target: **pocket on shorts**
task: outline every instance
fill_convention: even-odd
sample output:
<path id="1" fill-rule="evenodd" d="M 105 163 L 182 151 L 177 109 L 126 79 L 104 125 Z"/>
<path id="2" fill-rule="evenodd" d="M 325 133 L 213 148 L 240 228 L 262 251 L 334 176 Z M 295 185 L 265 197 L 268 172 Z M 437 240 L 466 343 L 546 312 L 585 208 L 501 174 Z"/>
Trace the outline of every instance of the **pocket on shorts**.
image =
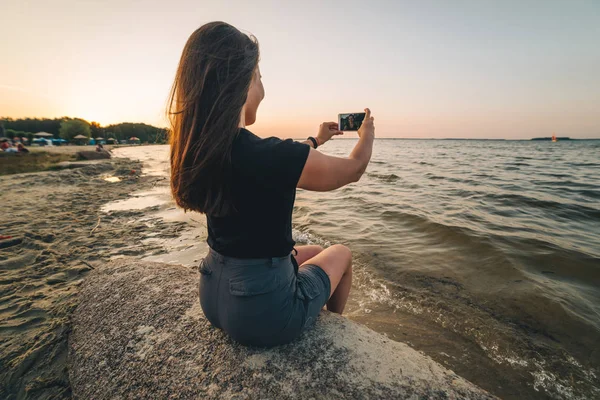
<path id="1" fill-rule="evenodd" d="M 229 278 L 229 290 L 231 295 L 244 297 L 260 295 L 270 293 L 278 289 L 280 285 L 280 276 L 273 274 L 267 274 L 269 275 L 251 276 L 243 278 Z"/>
<path id="2" fill-rule="evenodd" d="M 212 270 L 208 264 L 205 260 L 206 259 L 202 259 L 200 262 L 199 267 L 199 272 L 202 276 L 203 275 L 207 276 L 212 274 Z"/>

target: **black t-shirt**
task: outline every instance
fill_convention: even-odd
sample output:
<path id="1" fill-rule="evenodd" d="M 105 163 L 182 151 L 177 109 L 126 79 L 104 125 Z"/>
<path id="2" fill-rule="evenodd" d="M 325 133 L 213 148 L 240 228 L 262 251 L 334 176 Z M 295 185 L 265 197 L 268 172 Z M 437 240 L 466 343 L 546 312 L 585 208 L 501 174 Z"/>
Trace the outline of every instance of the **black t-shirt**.
<path id="1" fill-rule="evenodd" d="M 208 236 L 207 242 L 211 248 L 223 255 L 240 258 L 259 258 L 280 257 L 289 254 L 295 243 L 292 237 L 292 214 L 297 184 L 309 154 L 310 146 L 290 139 L 284 140 L 274 137 L 263 139 L 242 128 L 233 143 L 231 158 L 232 166 L 232 194 L 237 213 L 222 217 L 207 216 Z"/>

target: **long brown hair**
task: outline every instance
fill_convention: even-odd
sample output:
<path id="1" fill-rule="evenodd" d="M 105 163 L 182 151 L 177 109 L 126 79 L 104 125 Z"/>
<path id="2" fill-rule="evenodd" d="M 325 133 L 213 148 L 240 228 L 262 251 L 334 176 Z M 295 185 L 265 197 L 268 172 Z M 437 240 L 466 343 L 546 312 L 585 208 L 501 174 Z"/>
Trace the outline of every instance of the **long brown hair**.
<path id="1" fill-rule="evenodd" d="M 211 22 L 200 27 L 189 38 L 183 50 L 170 96 L 168 111 L 171 127 L 170 138 L 171 190 L 177 205 L 186 210 L 191 210 L 216 216 L 227 215 L 235 210 L 231 195 L 231 148 L 239 129 L 240 116 L 259 58 L 259 51 L 256 39 L 223 22 Z"/>

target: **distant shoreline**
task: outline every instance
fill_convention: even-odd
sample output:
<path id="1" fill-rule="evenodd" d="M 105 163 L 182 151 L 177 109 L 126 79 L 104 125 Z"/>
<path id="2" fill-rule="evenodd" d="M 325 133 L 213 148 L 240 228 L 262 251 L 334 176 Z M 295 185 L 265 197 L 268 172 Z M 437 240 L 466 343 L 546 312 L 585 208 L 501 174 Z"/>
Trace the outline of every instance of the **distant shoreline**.
<path id="1" fill-rule="evenodd" d="M 77 153 L 81 151 L 95 152 L 95 146 L 91 145 L 84 146 L 70 145 L 62 146 L 33 146 L 29 147 L 30 153 L 8 153 L 0 152 L 0 176 L 38 172 L 61 169 L 59 165 L 61 162 L 77 160 Z M 104 149 L 110 151 L 115 148 L 133 146 L 134 145 L 105 145 Z"/>

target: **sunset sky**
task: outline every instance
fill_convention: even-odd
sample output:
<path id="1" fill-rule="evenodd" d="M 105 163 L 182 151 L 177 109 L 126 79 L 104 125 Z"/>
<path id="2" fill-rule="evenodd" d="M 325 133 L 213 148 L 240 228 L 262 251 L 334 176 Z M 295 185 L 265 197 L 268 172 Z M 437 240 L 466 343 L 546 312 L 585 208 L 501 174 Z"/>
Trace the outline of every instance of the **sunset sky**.
<path id="1" fill-rule="evenodd" d="M 528 138 L 534 136 L 600 137 L 600 0 L 531 1 L 328 1 L 260 1 L 2 0 L 0 4 L 0 117 L 80 117 L 103 124 L 138 121 L 165 127 L 164 108 L 181 52 L 189 35 L 202 24 L 215 20 L 226 21 L 258 38 L 261 48 L 261 71 L 266 91 L 253 131 L 261 136 L 304 137 L 314 133 L 320 122 L 337 119 L 337 114 L 371 108 L 376 119 L 376 137 Z"/>

